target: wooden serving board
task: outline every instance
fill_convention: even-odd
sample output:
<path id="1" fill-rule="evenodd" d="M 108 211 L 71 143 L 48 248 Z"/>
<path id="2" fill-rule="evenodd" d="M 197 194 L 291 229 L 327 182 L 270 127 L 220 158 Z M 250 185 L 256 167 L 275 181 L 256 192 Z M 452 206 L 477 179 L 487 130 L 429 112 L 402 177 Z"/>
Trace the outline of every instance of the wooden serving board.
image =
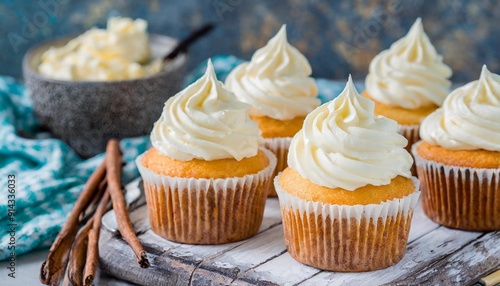
<path id="1" fill-rule="evenodd" d="M 291 258 L 285 247 L 278 199 L 272 198 L 267 200 L 262 226 L 257 235 L 247 240 L 230 244 L 205 246 L 181 244 L 166 240 L 153 233 L 150 229 L 146 204 L 131 211 L 131 218 L 139 238 L 148 253 L 151 267 L 147 269 L 141 269 L 136 262 L 134 254 L 116 230 L 116 221 L 111 210 L 103 219 L 103 226 L 99 243 L 101 269 L 118 278 L 143 285 L 321 285 L 470 285 L 482 277 L 500 267 L 500 231 L 487 233 L 462 231 L 447 228 L 434 223 L 425 216 L 419 204 L 415 210 L 406 253 L 403 259 L 398 264 L 383 270 L 360 273 L 344 273 L 323 271 L 302 264 Z M 129 193 L 134 194 L 143 201 L 142 185 L 137 181 L 127 187 Z"/>

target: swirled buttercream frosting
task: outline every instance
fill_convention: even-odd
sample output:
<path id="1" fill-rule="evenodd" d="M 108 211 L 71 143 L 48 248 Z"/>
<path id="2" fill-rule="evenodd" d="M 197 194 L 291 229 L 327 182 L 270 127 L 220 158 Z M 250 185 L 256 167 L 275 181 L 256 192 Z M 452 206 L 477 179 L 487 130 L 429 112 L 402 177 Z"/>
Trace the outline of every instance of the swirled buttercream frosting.
<path id="1" fill-rule="evenodd" d="M 442 56 L 438 54 L 425 32 L 420 18 L 418 18 L 411 28 L 407 35 L 391 45 L 390 49 L 380 52 L 371 62 L 369 68 L 369 73 L 365 81 L 366 89 L 372 98 L 377 101 L 388 105 L 401 107 L 408 109 L 415 109 L 432 105 L 441 106 L 444 100 L 450 91 L 451 83 L 448 79 L 452 76 L 452 70 L 443 61 Z"/>
<path id="2" fill-rule="evenodd" d="M 407 143 L 407 139 L 397 133 L 397 123 L 391 119 L 374 115 L 374 102 L 359 95 L 354 86 L 350 76 L 346 86 L 338 97 L 332 101 L 319 106 L 306 117 L 302 130 L 297 133 L 291 144 L 288 157 L 288 165 L 303 177 L 318 185 L 330 188 L 341 188 L 351 191 L 369 184 L 376 186 L 387 185 L 397 176 L 411 177 L 410 168 L 413 162 L 412 156 L 404 149 Z"/>
<path id="3" fill-rule="evenodd" d="M 312 72 L 309 62 L 297 49 L 288 43 L 285 24 L 279 31 L 266 45 L 255 52 L 250 62 L 242 63 L 231 71 L 225 82 L 226 86 L 242 101 L 252 105 L 251 116 L 267 116 L 279 120 L 290 120 L 299 116 L 305 116 L 321 103 L 317 96 L 318 91 L 314 79 L 310 76 Z"/>
<path id="4" fill-rule="evenodd" d="M 238 160 L 256 155 L 262 139 L 257 124 L 249 118 L 250 106 L 237 100 L 233 93 L 224 88 L 222 83 L 217 80 L 211 61 L 209 60 L 205 74 L 194 83 L 167 100 L 160 118 L 154 125 L 150 138 L 153 146 L 162 154 L 178 160 L 186 161 L 194 159 L 213 160 L 231 158 Z"/>
<path id="5" fill-rule="evenodd" d="M 484 64 L 479 80 L 471 82 L 462 87 L 455 89 L 446 99 L 442 107 L 438 109 L 426 118 L 422 123 L 420 129 L 420 135 L 423 140 L 434 145 L 438 145 L 451 150 L 469 150 L 482 149 L 492 151 L 500 151 L 500 75 L 491 73 Z"/>

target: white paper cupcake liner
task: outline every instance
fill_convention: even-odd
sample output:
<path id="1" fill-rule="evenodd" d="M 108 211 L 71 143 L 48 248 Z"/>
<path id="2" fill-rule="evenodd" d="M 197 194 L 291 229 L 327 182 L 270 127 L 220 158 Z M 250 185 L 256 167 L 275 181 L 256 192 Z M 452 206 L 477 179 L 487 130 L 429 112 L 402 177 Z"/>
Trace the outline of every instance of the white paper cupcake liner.
<path id="1" fill-rule="evenodd" d="M 402 125 L 398 124 L 398 133 L 402 135 L 408 140 L 408 144 L 405 148 L 411 155 L 412 145 L 414 144 L 420 140 L 419 131 L 419 129 L 420 125 Z M 411 171 L 413 176 L 417 176 L 416 170 L 415 163 L 411 166 Z"/>
<path id="2" fill-rule="evenodd" d="M 264 148 L 259 148 L 269 158 L 269 166 L 255 174 L 251 174 L 240 177 L 221 179 L 189 178 L 171 177 L 158 174 L 144 167 L 142 163 L 143 154 L 136 158 L 136 162 L 144 183 L 151 228 L 156 234 L 173 241 L 194 244 L 217 244 L 233 242 L 245 239 L 256 234 L 262 221 L 263 213 L 269 185 L 272 181 L 272 174 L 276 165 L 276 158 L 273 153 Z"/>
<path id="3" fill-rule="evenodd" d="M 398 124 L 398 128 L 397 132 L 407 138 L 409 142 L 408 146 L 410 146 L 420 140 L 419 131 L 420 125 L 404 125 Z M 412 150 L 408 147 L 408 151 Z"/>
<path id="4" fill-rule="evenodd" d="M 293 137 L 277 137 L 275 138 L 266 138 L 264 146 L 275 154 L 277 158 L 277 164 L 272 177 L 276 176 L 287 167 L 287 159 L 289 147 L 291 143 Z M 270 184 L 268 196 L 271 197 L 278 197 L 275 189 L 274 184 Z"/>
<path id="5" fill-rule="evenodd" d="M 313 214 L 317 216 L 330 217 L 334 219 L 349 219 L 353 218 L 359 220 L 364 217 L 370 219 L 386 218 L 389 216 L 395 216 L 401 213 L 406 216 L 410 210 L 414 208 L 418 200 L 420 194 L 419 187 L 420 186 L 419 181 L 415 176 L 411 178 L 415 188 L 415 192 L 405 197 L 384 202 L 379 204 L 359 205 L 337 205 L 321 203 L 322 202 L 307 201 L 292 195 L 283 190 L 279 184 L 279 175 L 273 180 L 280 200 L 280 205 L 286 208 L 298 211 L 307 215 Z"/>
<path id="6" fill-rule="evenodd" d="M 413 145 L 412 151 L 417 168 L 418 174 L 422 184 L 422 204 L 424 212 L 427 216 L 436 222 L 448 227 L 466 230 L 481 231 L 485 231 L 500 230 L 500 169 L 475 168 L 452 166 L 429 160 L 422 158 L 418 153 L 417 149 L 421 142 L 419 142 Z"/>
<path id="7" fill-rule="evenodd" d="M 303 200 L 288 193 L 281 188 L 278 175 L 275 179 L 275 187 L 279 196 L 282 213 L 286 245 L 289 252 L 297 261 L 325 270 L 349 272 L 358 271 L 367 271 L 385 268 L 398 262 L 403 256 L 405 251 L 414 208 L 417 203 L 420 194 L 419 183 L 416 178 L 412 178 L 416 191 L 405 197 L 378 204 L 347 206 L 349 205 L 335 205 Z"/>

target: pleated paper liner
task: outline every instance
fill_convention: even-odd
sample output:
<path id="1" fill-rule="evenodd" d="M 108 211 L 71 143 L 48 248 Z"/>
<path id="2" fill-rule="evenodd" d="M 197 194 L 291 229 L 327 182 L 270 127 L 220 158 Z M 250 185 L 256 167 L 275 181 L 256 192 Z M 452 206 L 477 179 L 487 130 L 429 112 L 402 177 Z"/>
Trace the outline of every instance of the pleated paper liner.
<path id="1" fill-rule="evenodd" d="M 276 163 L 276 158 L 273 153 L 264 148 L 260 148 L 269 158 L 269 166 L 257 173 L 234 178 L 220 179 L 205 179 L 169 177 L 157 174 L 142 165 L 142 155 L 137 158 L 136 162 L 144 182 L 145 191 L 151 229 L 160 236 L 172 241 L 191 244 L 223 244 L 243 240 L 255 235 L 261 224 L 269 186 L 272 182 L 272 176 Z"/>
<path id="2" fill-rule="evenodd" d="M 408 141 L 408 145 L 404 148 L 411 154 L 412 146 L 414 144 L 420 140 L 419 131 L 419 129 L 420 125 L 404 125 L 398 124 L 398 133 L 404 136 Z M 417 176 L 416 166 L 413 162 L 411 169 L 412 174 L 413 176 Z"/>
<path id="3" fill-rule="evenodd" d="M 335 205 L 303 200 L 288 193 L 281 188 L 278 175 L 274 182 L 280 201 L 286 246 L 291 256 L 299 262 L 324 270 L 347 272 L 355 272 L 368 271 L 385 268 L 395 264 L 401 260 L 405 252 L 414 208 L 420 195 L 419 184 L 417 178 L 412 178 L 415 188 L 415 192 L 405 197 L 378 204 L 347 206 L 349 205 Z"/>
<path id="4" fill-rule="evenodd" d="M 287 159 L 289 147 L 291 143 L 292 137 L 277 137 L 275 138 L 265 138 L 265 147 L 270 150 L 276 155 L 277 159 L 277 164 L 272 177 L 276 176 L 287 167 Z M 271 183 L 269 189 L 268 197 L 278 197 L 275 189 L 274 184 Z"/>
<path id="5" fill-rule="evenodd" d="M 485 231 L 500 230 L 500 169 L 491 169 L 449 166 L 433 161 L 427 160 L 419 156 L 417 149 L 420 142 L 413 146 L 412 152 L 415 158 L 419 178 L 422 184 L 422 205 L 424 213 L 432 220 L 442 225 L 452 228 L 474 231 Z"/>

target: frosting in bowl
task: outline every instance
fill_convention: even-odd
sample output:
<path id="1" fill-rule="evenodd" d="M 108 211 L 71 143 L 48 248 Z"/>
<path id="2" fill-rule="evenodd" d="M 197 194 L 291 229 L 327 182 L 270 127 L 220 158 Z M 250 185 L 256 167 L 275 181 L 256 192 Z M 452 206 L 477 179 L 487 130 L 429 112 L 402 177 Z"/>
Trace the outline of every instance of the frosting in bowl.
<path id="1" fill-rule="evenodd" d="M 310 76 L 312 71 L 308 61 L 297 49 L 287 42 L 286 25 L 283 25 L 279 31 L 264 47 L 257 50 L 252 57 L 251 61 L 243 63 L 232 70 L 225 82 L 227 88 L 234 92 L 240 100 L 252 105 L 251 116 L 267 116 L 279 120 L 290 120 L 299 116 L 305 116 L 321 103 L 317 97 L 318 91 L 314 79 Z"/>
<path id="2" fill-rule="evenodd" d="M 421 107 L 433 105 L 440 106 L 443 102 L 450 90 L 451 83 L 448 79 L 452 74 L 451 68 L 444 64 L 441 56 L 437 52 L 423 29 L 422 23 L 419 17 L 411 28 L 407 35 L 391 45 L 390 49 L 380 52 L 371 62 L 369 68 L 369 73 L 365 81 L 366 89 L 374 100 L 392 106 L 397 106 L 408 109 L 416 109 Z"/>
<path id="3" fill-rule="evenodd" d="M 249 118 L 250 106 L 237 100 L 233 93 L 225 89 L 221 82 L 217 80 L 211 61 L 209 59 L 205 74 L 194 83 L 167 100 L 161 116 L 154 126 L 150 137 L 153 146 L 162 154 L 175 159 L 185 161 L 194 159 L 211 160 L 233 158 L 239 161 L 246 157 L 252 157 L 257 155 L 259 144 L 264 142 L 256 123 Z"/>
<path id="4" fill-rule="evenodd" d="M 443 106 L 430 115 L 422 122 L 420 130 L 420 135 L 423 140 L 434 145 L 438 145 L 451 150 L 471 150 L 482 149 L 492 151 L 500 151 L 500 75 L 491 73 L 484 64 L 479 79 L 454 90 L 446 99 Z"/>
<path id="5" fill-rule="evenodd" d="M 330 188 L 341 188 L 351 191 L 369 184 L 376 186 L 387 185 L 397 176 L 411 177 L 410 168 L 413 162 L 412 156 L 404 149 L 407 143 L 407 139 L 397 133 L 397 123 L 391 119 L 374 115 L 374 102 L 359 95 L 354 86 L 350 76 L 348 82 L 340 95 L 335 99 L 318 107 L 307 116 L 304 122 L 303 129 L 297 133 L 293 139 L 289 150 L 288 165 L 303 177 L 318 185 Z"/>
<path id="6" fill-rule="evenodd" d="M 94 28 L 75 38 L 62 47 L 51 47 L 42 54 L 38 70 L 41 74 L 51 78 L 66 80 L 88 80 L 95 81 L 122 80 L 138 78 L 159 72 L 161 68 L 161 61 L 155 61 L 148 65 L 141 65 L 149 61 L 150 55 L 149 38 L 147 32 L 147 22 L 141 19 L 135 19 L 116 17 L 108 19 L 107 29 Z"/>

